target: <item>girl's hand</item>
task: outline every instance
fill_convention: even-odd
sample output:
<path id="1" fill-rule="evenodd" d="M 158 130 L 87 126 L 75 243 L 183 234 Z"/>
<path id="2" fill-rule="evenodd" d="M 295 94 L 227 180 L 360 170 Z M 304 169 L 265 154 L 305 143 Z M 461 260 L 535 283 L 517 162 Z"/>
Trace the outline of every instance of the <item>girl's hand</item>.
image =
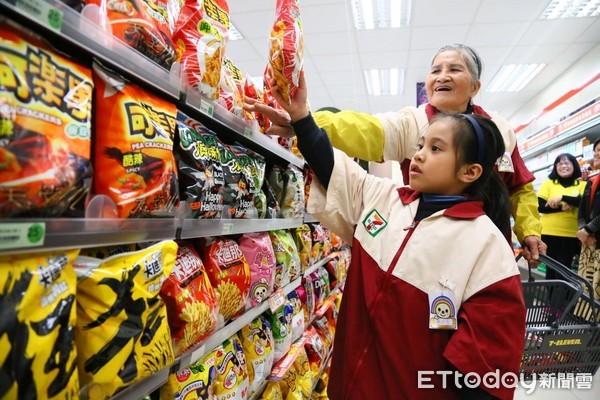
<path id="1" fill-rule="evenodd" d="M 268 105 L 263 102 L 246 96 L 244 99 L 243 109 L 247 111 L 260 113 L 270 120 L 271 126 L 264 132 L 271 135 L 275 135 L 287 138 L 290 138 L 296 136 L 290 124 L 290 116 L 286 111 L 274 108 Z"/>
<path id="2" fill-rule="evenodd" d="M 290 103 L 288 104 L 284 101 L 280 93 L 275 80 L 271 80 L 271 90 L 272 94 L 282 108 L 287 111 L 291 119 L 291 123 L 297 121 L 309 115 L 307 103 L 307 89 L 303 71 L 300 71 L 299 84 L 293 98 L 290 99 Z"/>

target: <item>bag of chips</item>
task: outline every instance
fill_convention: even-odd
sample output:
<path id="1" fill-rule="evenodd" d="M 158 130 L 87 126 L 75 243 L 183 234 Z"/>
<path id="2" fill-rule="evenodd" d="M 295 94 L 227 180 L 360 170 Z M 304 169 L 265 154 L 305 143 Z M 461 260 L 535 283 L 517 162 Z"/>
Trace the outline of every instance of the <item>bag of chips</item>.
<path id="1" fill-rule="evenodd" d="M 303 65 L 303 37 L 298 0 L 277 0 L 275 20 L 270 37 L 270 51 L 269 64 L 274 78 L 284 100 L 288 103 L 295 93 L 299 84 L 299 75 Z"/>
<path id="2" fill-rule="evenodd" d="M 248 366 L 252 366 L 253 373 L 250 380 L 250 393 L 257 391 L 261 385 L 266 379 L 270 373 L 274 359 L 274 340 L 270 324 L 265 317 L 261 315 L 249 324 L 243 327 L 241 331 L 240 336 L 246 357 Z"/>
<path id="3" fill-rule="evenodd" d="M 177 246 L 174 241 L 164 241 L 139 251 L 116 255 L 103 260 L 80 256 L 74 264 L 78 278 L 77 289 L 77 323 L 75 333 L 78 354 L 77 361 L 83 392 L 90 399 L 104 399 L 113 395 L 119 390 L 172 364 L 174 359 L 166 308 L 159 294 L 163 283 L 175 265 Z"/>
<path id="4" fill-rule="evenodd" d="M 249 265 L 251 278 L 250 293 L 246 306 L 247 309 L 254 307 L 266 299 L 272 294 L 275 275 L 276 260 L 271 240 L 269 234 L 265 232 L 258 232 L 256 233 L 248 233 L 241 236 L 239 240 L 239 246 L 245 258 Z"/>
<path id="5" fill-rule="evenodd" d="M 218 100 L 221 71 L 229 27 L 228 5 L 225 0 L 185 0 L 178 19 L 173 37 L 177 55 L 176 60 L 181 63 L 187 85 L 213 100 Z"/>
<path id="6" fill-rule="evenodd" d="M 224 341 L 221 345 L 216 348 L 215 357 L 216 376 L 215 393 L 217 399 L 238 400 L 246 400 L 249 388 L 249 380 L 247 372 L 246 361 L 243 349 L 238 337 L 234 334 L 232 337 Z"/>
<path id="7" fill-rule="evenodd" d="M 74 331 L 76 320 L 75 296 L 76 292 L 76 278 L 73 263 L 78 254 L 79 250 L 4 256 L 0 257 L 0 344 L 0 399 L 24 399 L 28 398 L 53 399 L 78 398 L 79 382 L 76 366 L 77 354 L 75 346 Z"/>
<path id="8" fill-rule="evenodd" d="M 166 303 L 168 319 L 176 355 L 182 352 L 205 338 L 213 332 L 217 326 L 218 306 L 216 295 L 200 258 L 191 245 L 183 244 L 178 248 L 175 266 L 161 288 L 161 296 Z"/>
<path id="9" fill-rule="evenodd" d="M 215 389 L 216 369 L 213 363 L 208 362 L 210 357 L 214 358 L 214 353 L 209 353 L 197 362 L 190 366 L 169 375 L 168 381 L 160 388 L 160 398 L 163 400 L 180 399 L 199 400 L 210 399 L 211 394 L 215 394 Z"/>
<path id="10" fill-rule="evenodd" d="M 122 218 L 159 217 L 174 217 L 179 198 L 176 164 L 173 154 L 173 141 L 176 129 L 176 106 L 142 89 L 95 63 L 94 68 L 94 81 L 97 85 L 96 96 L 96 115 L 107 117 L 95 118 L 95 160 L 94 193 L 106 195 L 112 199 L 117 206 L 118 216 Z"/>
<path id="11" fill-rule="evenodd" d="M 23 30 L 18 30 L 4 20 L 0 26 L 0 118 L 0 217 L 47 217 L 64 216 L 83 217 L 90 190 L 92 172 L 90 160 L 91 152 L 91 119 L 93 83 L 90 69 L 79 65 L 52 50 L 38 37 Z"/>
<path id="12" fill-rule="evenodd" d="M 232 319 L 240 315 L 245 309 L 245 305 L 249 295 L 251 276 L 248 264 L 238 244 L 233 240 L 229 238 L 220 238 L 210 237 L 205 239 L 203 247 L 203 260 L 211 283 L 216 292 L 219 304 L 219 310 L 225 321 Z"/>

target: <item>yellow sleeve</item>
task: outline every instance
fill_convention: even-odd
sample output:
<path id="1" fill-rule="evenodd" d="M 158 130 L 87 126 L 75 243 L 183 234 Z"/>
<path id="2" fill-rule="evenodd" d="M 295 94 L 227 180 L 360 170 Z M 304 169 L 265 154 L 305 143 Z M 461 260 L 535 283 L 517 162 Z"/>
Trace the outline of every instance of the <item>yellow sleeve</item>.
<path id="1" fill-rule="evenodd" d="M 533 188 L 533 183 L 528 183 L 515 191 L 510 196 L 512 214 L 515 220 L 514 231 L 518 238 L 519 242 L 523 242 L 524 238 L 528 236 L 534 236 L 541 237 L 542 227 L 538 210 L 538 200 Z"/>
<path id="2" fill-rule="evenodd" d="M 327 133 L 334 147 L 341 150 L 350 157 L 354 157 L 369 161 L 375 161 L 379 162 L 383 161 L 384 137 L 384 132 L 383 127 L 379 119 L 369 114 L 350 111 L 343 111 L 336 113 L 328 111 L 313 112 L 313 116 L 318 126 L 324 129 Z"/>

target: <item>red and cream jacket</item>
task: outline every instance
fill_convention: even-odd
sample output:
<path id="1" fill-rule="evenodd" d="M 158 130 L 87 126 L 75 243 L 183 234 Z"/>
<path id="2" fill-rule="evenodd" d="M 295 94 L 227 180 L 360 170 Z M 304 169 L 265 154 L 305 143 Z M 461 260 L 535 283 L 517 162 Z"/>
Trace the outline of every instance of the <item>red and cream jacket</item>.
<path id="1" fill-rule="evenodd" d="M 525 310 L 519 273 L 511 249 L 503 235 L 484 213 L 480 202 L 465 202 L 436 213 L 415 224 L 414 218 L 419 202 L 419 194 L 406 187 L 398 189 L 392 181 L 372 176 L 335 148 L 335 164 L 327 192 L 315 181 L 310 190 L 308 211 L 345 240 L 352 243 L 352 263 L 349 270 L 337 326 L 328 392 L 330 399 L 451 399 L 457 396 L 453 375 L 443 383 L 443 371 L 473 372 L 482 377 L 489 372 L 518 373 L 525 337 Z M 428 294 L 451 289 L 455 296 L 458 322 L 457 330 L 429 329 L 430 308 Z M 511 399 L 515 388 L 486 388 L 480 387 L 499 398 Z M 421 383 L 434 388 L 419 388 L 419 370 L 422 377 L 432 378 Z"/>

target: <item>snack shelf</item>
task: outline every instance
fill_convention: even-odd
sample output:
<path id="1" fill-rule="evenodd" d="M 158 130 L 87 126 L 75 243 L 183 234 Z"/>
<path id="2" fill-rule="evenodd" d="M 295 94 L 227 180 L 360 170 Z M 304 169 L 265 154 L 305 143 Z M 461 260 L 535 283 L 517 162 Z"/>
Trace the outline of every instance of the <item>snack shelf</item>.
<path id="1" fill-rule="evenodd" d="M 132 219 L 109 219 L 58 218 L 54 219 L 3 219 L 0 225 L 0 255 L 49 250 L 58 250 L 72 248 L 98 247 L 110 245 L 167 240 L 175 240 L 177 226 L 175 218 L 165 219 L 160 218 Z"/>
<path id="2" fill-rule="evenodd" d="M 190 109 L 197 113 L 201 113 L 204 117 L 213 122 L 212 126 L 207 126 L 221 134 L 224 132 L 218 130 L 219 127 L 224 127 L 234 134 L 233 139 L 238 141 L 265 156 L 269 155 L 286 162 L 291 163 L 301 168 L 304 168 L 304 160 L 283 147 L 269 136 L 261 133 L 256 123 L 251 123 L 242 119 L 220 105 L 215 103 L 195 90 L 188 88 L 185 94 L 185 105 Z M 204 119 L 199 122 L 207 122 Z"/>
<path id="3" fill-rule="evenodd" d="M 270 231 L 272 230 L 297 228 L 303 224 L 303 219 L 208 219 L 183 219 L 181 227 L 181 231 L 177 238 L 186 239 L 200 237 L 238 234 L 244 233 Z"/>
<path id="4" fill-rule="evenodd" d="M 306 223 L 319 223 L 319 220 L 312 215 L 307 213 L 305 216 L 304 221 Z"/>
<path id="5" fill-rule="evenodd" d="M 7 15 L 27 22 L 27 26 L 51 42 L 55 42 L 54 38 L 65 43 L 72 49 L 71 54 L 78 54 L 78 49 L 97 58 L 103 63 L 115 68 L 153 88 L 171 100 L 178 100 L 181 92 L 181 78 L 155 63 L 134 49 L 123 43 L 104 30 L 96 23 L 84 17 L 72 9 L 66 4 L 56 0 L 0 0 L 0 9 L 3 15 Z M 56 23 L 54 27 L 49 24 L 47 14 L 51 12 L 62 14 L 62 23 Z"/>
<path id="6" fill-rule="evenodd" d="M 330 261 L 334 259 L 336 257 L 330 256 L 325 257 L 309 267 L 305 270 L 304 275 L 305 276 L 307 276 L 313 273 L 318 268 L 326 264 Z"/>

